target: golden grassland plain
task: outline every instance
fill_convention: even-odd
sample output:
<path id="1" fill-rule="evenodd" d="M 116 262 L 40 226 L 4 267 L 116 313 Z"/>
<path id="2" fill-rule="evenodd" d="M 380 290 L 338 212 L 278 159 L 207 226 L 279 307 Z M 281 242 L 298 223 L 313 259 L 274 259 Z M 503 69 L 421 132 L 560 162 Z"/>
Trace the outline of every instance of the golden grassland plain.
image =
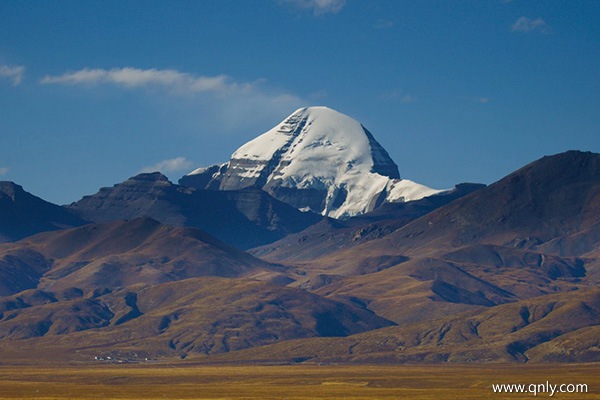
<path id="1" fill-rule="evenodd" d="M 586 383 L 589 393 L 554 393 L 553 399 L 600 399 L 600 364 L 540 365 L 476 365 L 330 366 L 309 365 L 263 366 L 186 366 L 179 364 L 149 365 L 120 365 L 104 364 L 91 366 L 0 366 L 0 399 L 7 399 L 254 399 L 353 399 L 523 399 L 551 397 L 549 393 L 527 394 L 518 393 L 505 394 L 493 393 L 492 384 L 539 384 Z"/>

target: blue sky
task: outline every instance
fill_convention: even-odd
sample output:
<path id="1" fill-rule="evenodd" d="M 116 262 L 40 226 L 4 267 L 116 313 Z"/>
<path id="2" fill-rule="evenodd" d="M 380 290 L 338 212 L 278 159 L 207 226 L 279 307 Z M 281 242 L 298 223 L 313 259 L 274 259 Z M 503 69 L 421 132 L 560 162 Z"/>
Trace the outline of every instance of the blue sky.
<path id="1" fill-rule="evenodd" d="M 300 106 L 327 105 L 362 122 L 397 162 L 401 176 L 439 189 L 464 181 L 490 183 L 540 157 L 573 149 L 600 152 L 600 1 L 449 0 L 439 1 L 365 0 L 147 1 L 0 1 L 0 179 L 14 181 L 35 195 L 59 204 L 69 203 L 146 170 L 160 169 L 174 181 L 194 168 L 226 161 L 239 146 L 272 127 Z"/>

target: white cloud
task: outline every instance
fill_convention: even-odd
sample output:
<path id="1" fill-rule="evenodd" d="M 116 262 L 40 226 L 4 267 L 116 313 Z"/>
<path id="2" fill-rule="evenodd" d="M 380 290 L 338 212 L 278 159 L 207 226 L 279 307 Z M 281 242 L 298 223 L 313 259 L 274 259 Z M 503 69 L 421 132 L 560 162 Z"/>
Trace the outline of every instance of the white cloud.
<path id="1" fill-rule="evenodd" d="M 345 6 L 346 0 L 280 0 L 280 2 L 291 5 L 303 10 L 307 10 L 312 11 L 315 15 L 319 15 L 331 13 L 333 14 L 337 13 Z"/>
<path id="2" fill-rule="evenodd" d="M 183 171 L 191 170 L 195 165 L 192 161 L 188 160 L 184 157 L 178 157 L 176 158 L 163 160 L 151 166 L 145 167 L 140 171 L 144 173 L 154 172 L 158 171 L 162 173 L 167 174 Z"/>
<path id="3" fill-rule="evenodd" d="M 490 102 L 490 99 L 487 97 L 477 97 L 473 99 L 475 100 L 474 101 L 479 103 L 482 104 L 486 104 Z"/>
<path id="4" fill-rule="evenodd" d="M 511 30 L 513 32 L 521 32 L 526 33 L 531 32 L 550 33 L 550 27 L 543 19 L 539 18 L 533 20 L 525 16 L 521 17 L 512 25 Z"/>
<path id="5" fill-rule="evenodd" d="M 85 68 L 81 70 L 70 72 L 57 76 L 48 75 L 41 79 L 39 83 L 46 84 L 87 85 L 103 84 L 108 83 L 128 88 L 153 87 L 161 87 L 176 93 L 192 93 L 209 92 L 218 93 L 251 91 L 259 83 L 238 83 L 233 81 L 225 75 L 212 76 L 198 76 L 170 69 L 161 70 L 155 69 L 141 69 L 129 67 L 124 68 L 102 69 L 95 69 Z"/>
<path id="6" fill-rule="evenodd" d="M 125 90 L 151 91 L 151 99 L 159 115 L 165 115 L 186 130 L 194 129 L 200 132 L 209 129 L 222 133 L 241 132 L 242 128 L 265 125 L 265 121 L 272 121 L 289 114 L 299 107 L 310 105 L 305 99 L 277 88 L 269 87 L 264 79 L 251 82 L 238 82 L 226 75 L 206 76 L 193 74 L 170 69 L 142 69 L 131 67 L 107 69 L 87 68 L 54 76 L 48 75 L 39 80 L 42 85 L 62 85 L 92 88 L 99 85 L 108 85 Z"/>
<path id="7" fill-rule="evenodd" d="M 6 175 L 8 173 L 9 169 L 8 167 L 0 167 L 0 176 Z"/>
<path id="8" fill-rule="evenodd" d="M 16 66 L 0 65 L 0 78 L 7 78 L 12 80 L 13 86 L 17 86 L 22 82 L 25 71 L 25 66 Z"/>

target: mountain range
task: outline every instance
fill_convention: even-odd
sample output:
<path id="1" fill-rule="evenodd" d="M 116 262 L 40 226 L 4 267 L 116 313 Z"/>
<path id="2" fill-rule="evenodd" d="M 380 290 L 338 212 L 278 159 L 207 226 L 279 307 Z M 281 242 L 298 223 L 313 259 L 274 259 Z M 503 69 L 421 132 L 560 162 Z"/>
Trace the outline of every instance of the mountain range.
<path id="1" fill-rule="evenodd" d="M 175 184 L 159 173 L 142 173 L 64 207 L 50 204 L 10 182 L 0 182 L 0 327 L 0 363 L 34 362 L 33 358 L 91 362 L 190 359 L 200 362 L 333 363 L 496 362 L 600 362 L 600 154 L 570 151 L 537 160 L 488 186 L 465 182 L 443 192 L 400 178 L 398 167 L 366 128 L 349 117 L 323 106 L 298 110 L 274 128 L 238 149 L 226 164 L 194 170 Z"/>
<path id="2" fill-rule="evenodd" d="M 197 190 L 193 188 L 173 184 L 163 175 L 157 172 L 140 174 L 110 188 L 102 188 L 98 193 L 87 196 L 65 208 L 73 214 L 88 221 L 105 222 L 124 219 L 128 220 L 143 217 L 150 217 L 170 226 L 199 228 L 221 240 L 241 249 L 247 249 L 278 240 L 291 233 L 298 232 L 321 220 L 321 216 L 308 212 L 302 212 L 287 204 L 277 200 L 260 189 L 252 188 L 228 191 Z"/>

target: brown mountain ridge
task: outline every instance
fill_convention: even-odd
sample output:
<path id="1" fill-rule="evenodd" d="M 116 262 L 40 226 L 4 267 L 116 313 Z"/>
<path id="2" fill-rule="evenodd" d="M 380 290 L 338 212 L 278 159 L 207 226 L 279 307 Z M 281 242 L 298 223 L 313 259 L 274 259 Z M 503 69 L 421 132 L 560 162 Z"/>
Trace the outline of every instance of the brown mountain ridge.
<path id="1" fill-rule="evenodd" d="M 398 323 L 415 322 L 480 306 L 490 306 L 578 288 L 597 285 L 600 275 L 597 255 L 600 239 L 597 233 L 600 223 L 600 155 L 592 153 L 568 152 L 536 161 L 495 183 L 458 199 L 419 218 L 383 237 L 348 247 L 321 257 L 295 264 L 308 272 L 304 286 L 329 297 L 347 301 L 358 299 L 379 314 Z M 359 273 L 370 265 L 374 265 L 372 273 Z"/>
<path id="2" fill-rule="evenodd" d="M 67 206 L 69 211 L 88 221 L 103 222 L 149 217 L 167 225 L 179 227 L 190 227 L 200 229 L 222 241 L 241 249 L 246 249 L 275 241 L 291 233 L 297 232 L 321 220 L 321 216 L 308 212 L 301 212 L 287 204 L 277 200 L 262 190 L 249 188 L 242 190 L 222 191 L 202 190 L 173 184 L 162 174 L 157 172 L 140 174 L 109 188 L 102 188 L 97 192 Z"/>
<path id="3" fill-rule="evenodd" d="M 88 292 L 105 288 L 111 289 L 139 283 L 154 284 L 200 276 L 247 277 L 268 280 L 291 280 L 288 269 L 265 262 L 224 243 L 197 229 L 166 226 L 150 218 L 141 218 L 130 221 L 120 221 L 88 225 L 68 230 L 42 233 L 15 243 L 0 245 L 0 294 L 11 295 L 27 289 L 39 289 L 55 292 L 74 287 Z"/>
<path id="4" fill-rule="evenodd" d="M 314 362 L 391 363 L 414 362 L 600 362 L 598 331 L 600 324 L 600 154 L 571 151 L 537 160 L 489 186 L 471 191 L 423 212 L 423 203 L 399 207 L 386 216 L 384 209 L 351 221 L 327 220 L 273 244 L 252 250 L 260 259 L 224 243 L 198 229 L 169 226 L 148 218 L 92 224 L 68 230 L 43 233 L 0 246 L 0 356 L 26 359 L 38 347 L 71 360 L 90 361 L 95 355 L 139 361 L 148 358 L 189 358 L 203 362 Z M 144 195 L 141 186 L 136 186 L 133 204 Z"/>

